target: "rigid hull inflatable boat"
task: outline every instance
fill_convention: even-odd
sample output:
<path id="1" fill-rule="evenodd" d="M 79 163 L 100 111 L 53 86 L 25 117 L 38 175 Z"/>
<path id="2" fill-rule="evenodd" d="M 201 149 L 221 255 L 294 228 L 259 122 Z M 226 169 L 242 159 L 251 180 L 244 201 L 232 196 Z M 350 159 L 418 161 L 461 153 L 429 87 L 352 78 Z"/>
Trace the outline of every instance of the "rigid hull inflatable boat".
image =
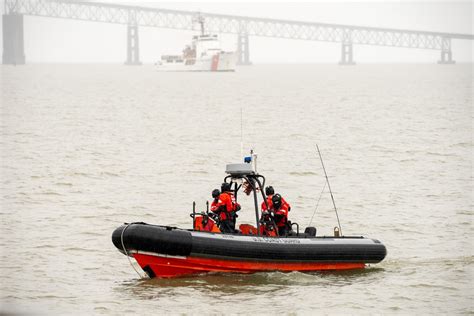
<path id="1" fill-rule="evenodd" d="M 262 271 L 308 271 L 362 269 L 368 263 L 377 263 L 384 259 L 386 252 L 385 246 L 377 240 L 360 237 L 313 237 L 302 233 L 298 236 L 276 237 L 271 237 L 191 231 L 172 227 L 151 225 L 143 223 L 132 223 L 120 227 L 115 230 L 112 237 L 114 245 L 123 253 L 134 257 L 142 269 L 151 277 L 172 277 L 182 275 L 207 272 L 229 272 L 250 273 Z"/>
<path id="2" fill-rule="evenodd" d="M 235 233 L 221 233 L 215 222 L 220 220 L 208 211 L 197 214 L 193 202 L 193 229 L 182 229 L 174 227 L 137 223 L 124 224 L 116 229 L 112 235 L 113 244 L 124 254 L 135 259 L 143 270 L 151 277 L 171 277 L 210 272 L 227 272 L 250 273 L 264 271 L 311 271 L 361 269 L 367 264 L 380 262 L 386 257 L 386 248 L 379 240 L 362 237 L 353 237 L 343 236 L 340 227 L 335 227 L 335 236 L 316 236 L 316 227 L 307 227 L 304 232 L 300 232 L 298 223 L 293 223 L 289 232 L 282 236 L 278 236 L 278 230 L 266 230 L 268 223 L 264 221 L 258 203 L 259 193 L 268 209 L 267 197 L 264 191 L 265 178 L 256 172 L 256 154 L 246 158 L 246 163 L 227 165 L 224 183 L 229 185 L 236 200 L 240 188 L 247 195 L 253 195 L 256 223 L 256 227 L 243 223 Z"/>

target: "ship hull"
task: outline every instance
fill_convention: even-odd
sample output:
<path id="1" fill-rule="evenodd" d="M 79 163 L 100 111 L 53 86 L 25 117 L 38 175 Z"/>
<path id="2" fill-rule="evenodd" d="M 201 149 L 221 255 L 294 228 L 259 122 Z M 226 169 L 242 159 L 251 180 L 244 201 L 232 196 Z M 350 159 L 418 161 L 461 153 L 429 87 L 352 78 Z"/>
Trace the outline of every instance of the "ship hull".
<path id="1" fill-rule="evenodd" d="M 156 64 L 156 70 L 160 72 L 231 72 L 235 71 L 236 59 L 236 54 L 232 52 L 221 52 L 223 53 L 216 54 L 212 56 L 197 59 L 191 63 L 187 63 L 186 61 L 180 62 L 161 62 Z"/>

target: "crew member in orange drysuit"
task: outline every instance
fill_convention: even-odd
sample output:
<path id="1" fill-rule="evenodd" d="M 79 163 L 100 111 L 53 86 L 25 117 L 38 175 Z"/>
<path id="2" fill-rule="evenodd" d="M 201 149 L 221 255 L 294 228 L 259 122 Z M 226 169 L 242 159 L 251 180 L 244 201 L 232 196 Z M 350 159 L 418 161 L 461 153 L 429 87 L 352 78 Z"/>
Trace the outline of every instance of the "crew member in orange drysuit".
<path id="1" fill-rule="evenodd" d="M 275 223 L 272 216 L 268 210 L 272 208 L 272 201 L 271 199 L 274 193 L 274 190 L 272 186 L 266 186 L 265 191 L 266 198 L 261 204 L 261 210 L 262 210 L 260 222 L 260 234 L 266 236 L 276 236 L 276 230 Z"/>
<path id="2" fill-rule="evenodd" d="M 275 195 L 274 189 L 271 185 L 265 188 L 266 200 L 266 204 L 264 200 L 261 205 L 262 213 L 260 231 L 262 235 L 272 236 L 276 236 L 275 229 L 281 230 L 285 235 L 289 229 L 285 230 L 279 228 L 284 226 L 283 223 L 287 222 L 287 218 L 288 212 L 291 208 L 288 202 L 278 194 L 279 198 L 278 198 L 281 202 L 280 210 L 276 213 L 274 211 L 273 200 L 272 200 Z M 282 215 L 285 215 L 285 218 L 282 218 Z M 273 227 L 276 225 L 278 227 Z M 277 224 L 280 223 L 280 226 Z"/>
<path id="3" fill-rule="evenodd" d="M 266 204 L 264 200 L 261 204 L 261 208 L 262 212 L 264 212 L 268 210 L 273 208 L 272 202 L 272 198 L 275 193 L 274 190 L 275 189 L 271 186 L 269 186 L 265 188 L 266 199 L 267 203 Z M 282 204 L 290 211 L 291 209 L 291 207 L 282 196 L 281 198 Z M 268 209 L 267 207 L 268 205 Z"/>
<path id="4" fill-rule="evenodd" d="M 266 200 L 266 204 L 264 200 L 261 204 L 261 208 L 262 212 L 264 212 L 268 210 L 269 207 L 270 209 L 271 203 L 271 199 L 274 194 L 274 190 L 272 186 L 268 186 L 265 188 Z M 268 209 L 267 207 L 268 205 Z"/>
<path id="5" fill-rule="evenodd" d="M 223 183 L 221 187 L 221 192 L 218 197 L 214 197 L 214 193 L 218 190 L 214 190 L 213 193 L 214 200 L 211 205 L 211 210 L 219 215 L 219 226 L 220 230 L 224 233 L 231 233 L 235 232 L 235 222 L 237 217 L 236 212 L 240 209 L 240 205 L 236 201 L 231 189 L 231 184 L 227 183 Z"/>
<path id="6" fill-rule="evenodd" d="M 214 189 L 211 194 L 212 194 L 212 196 L 213 200 L 211 204 L 210 209 L 212 212 L 216 213 L 218 212 L 219 202 L 219 198 L 220 192 L 218 189 Z"/>
<path id="7" fill-rule="evenodd" d="M 288 213 L 291 208 L 291 206 L 282 198 L 280 194 L 274 194 L 272 197 L 272 205 L 269 211 L 273 213 L 274 219 L 278 229 L 278 236 L 286 236 L 291 229 L 291 227 L 288 221 Z"/>

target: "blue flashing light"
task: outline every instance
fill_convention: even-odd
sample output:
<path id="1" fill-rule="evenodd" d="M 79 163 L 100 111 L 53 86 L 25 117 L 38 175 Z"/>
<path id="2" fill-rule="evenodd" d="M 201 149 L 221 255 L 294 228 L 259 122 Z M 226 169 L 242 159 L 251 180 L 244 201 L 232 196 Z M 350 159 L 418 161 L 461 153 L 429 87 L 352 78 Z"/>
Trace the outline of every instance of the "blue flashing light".
<path id="1" fill-rule="evenodd" d="M 251 163 L 252 159 L 252 157 L 250 156 L 246 156 L 248 157 L 244 157 L 244 163 Z"/>

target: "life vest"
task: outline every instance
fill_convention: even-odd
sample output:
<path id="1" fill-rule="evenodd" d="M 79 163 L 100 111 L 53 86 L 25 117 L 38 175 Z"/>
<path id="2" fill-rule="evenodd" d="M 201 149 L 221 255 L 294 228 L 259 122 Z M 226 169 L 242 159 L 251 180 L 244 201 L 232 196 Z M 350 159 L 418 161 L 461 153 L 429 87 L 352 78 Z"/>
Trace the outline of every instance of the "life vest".
<path id="1" fill-rule="evenodd" d="M 225 220 L 232 219 L 232 213 L 240 209 L 240 205 L 236 202 L 235 197 L 232 192 L 224 192 L 220 194 L 217 203 L 215 200 L 211 205 L 211 211 L 219 214 L 219 218 L 221 221 Z"/>
<path id="2" fill-rule="evenodd" d="M 257 235 L 257 230 L 253 225 L 247 224 L 241 224 L 240 226 L 239 224 L 239 229 L 243 235 Z"/>
<path id="3" fill-rule="evenodd" d="M 203 216 L 196 216 L 195 219 L 194 224 L 195 222 L 194 230 L 199 231 L 205 231 L 219 233 L 220 231 L 216 224 L 215 223 L 212 219 L 208 218 L 205 221 Z"/>
<path id="4" fill-rule="evenodd" d="M 240 204 L 236 202 L 236 200 L 235 196 L 233 192 L 227 192 L 231 199 L 231 212 L 236 212 L 240 210 Z"/>
<path id="5" fill-rule="evenodd" d="M 266 204 L 264 200 L 261 204 L 261 207 L 262 211 L 268 211 L 266 210 L 271 209 L 273 208 L 272 201 L 272 196 L 274 195 L 268 195 L 266 199 L 267 203 Z M 268 209 L 267 207 L 268 204 Z"/>
<path id="6" fill-rule="evenodd" d="M 270 210 L 274 212 L 275 219 L 277 227 L 283 227 L 287 225 L 288 221 L 288 213 L 291 208 L 290 204 L 283 198 L 281 198 L 281 207 L 277 210 L 275 210 L 273 204 L 271 206 Z"/>
<path id="7" fill-rule="evenodd" d="M 227 219 L 227 213 L 225 204 L 221 199 L 219 195 L 219 198 L 214 200 L 211 204 L 210 210 L 215 213 L 218 214 L 220 220 L 222 221 Z"/>
<path id="8" fill-rule="evenodd" d="M 287 211 L 287 216 L 288 214 L 288 213 L 291 209 L 291 207 L 289 203 L 282 197 L 282 206 L 284 205 L 286 207 Z"/>
<path id="9" fill-rule="evenodd" d="M 278 227 L 282 227 L 286 225 L 288 221 L 288 208 L 287 204 L 283 204 L 282 202 L 282 206 L 277 210 L 274 210 L 276 224 Z"/>
<path id="10" fill-rule="evenodd" d="M 217 197 L 216 200 L 215 198 L 211 204 L 210 209 L 211 211 L 216 213 L 217 212 L 220 205 L 220 201 Z"/>

